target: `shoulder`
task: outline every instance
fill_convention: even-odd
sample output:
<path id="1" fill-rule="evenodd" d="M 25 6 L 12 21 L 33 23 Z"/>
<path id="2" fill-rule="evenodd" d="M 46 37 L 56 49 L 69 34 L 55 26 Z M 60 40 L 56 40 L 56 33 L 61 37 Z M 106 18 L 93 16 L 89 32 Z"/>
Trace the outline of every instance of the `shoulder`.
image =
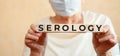
<path id="1" fill-rule="evenodd" d="M 93 17 L 97 18 L 101 17 L 104 18 L 105 17 L 109 17 L 107 15 L 103 14 L 90 11 L 83 11 L 83 14 L 88 17 Z"/>
<path id="2" fill-rule="evenodd" d="M 106 22 L 111 21 L 109 17 L 106 15 L 102 14 L 89 11 L 83 11 L 84 18 L 86 22 L 92 23 L 95 24 L 93 23 L 100 24 L 98 23 L 104 24 Z"/>

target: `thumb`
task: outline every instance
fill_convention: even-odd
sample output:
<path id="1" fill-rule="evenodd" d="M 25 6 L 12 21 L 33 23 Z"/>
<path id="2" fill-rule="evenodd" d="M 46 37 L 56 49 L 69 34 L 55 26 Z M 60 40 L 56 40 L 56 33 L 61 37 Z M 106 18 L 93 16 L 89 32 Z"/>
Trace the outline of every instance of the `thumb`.
<path id="1" fill-rule="evenodd" d="M 42 32 L 41 36 L 39 38 L 38 43 L 42 45 L 44 45 L 46 41 L 46 32 Z"/>
<path id="2" fill-rule="evenodd" d="M 30 27 L 34 32 L 38 32 L 37 24 L 31 24 Z"/>
<path id="3" fill-rule="evenodd" d="M 104 25 L 103 28 L 103 32 L 105 33 L 109 31 L 110 29 L 109 25 Z"/>
<path id="4" fill-rule="evenodd" d="M 110 26 L 108 25 L 104 25 L 103 28 L 103 32 L 102 33 L 106 35 L 110 34 L 111 33 L 110 28 Z"/>
<path id="5" fill-rule="evenodd" d="M 109 25 L 104 25 L 102 29 L 104 30 L 101 32 L 93 32 L 93 37 L 97 38 L 104 35 L 110 34 L 110 29 Z"/>

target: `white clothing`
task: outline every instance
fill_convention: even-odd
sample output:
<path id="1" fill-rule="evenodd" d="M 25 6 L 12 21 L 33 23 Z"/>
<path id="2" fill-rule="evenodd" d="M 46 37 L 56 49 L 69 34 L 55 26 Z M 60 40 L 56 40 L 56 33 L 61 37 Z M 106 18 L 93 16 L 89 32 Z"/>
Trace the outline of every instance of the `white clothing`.
<path id="1" fill-rule="evenodd" d="M 97 56 L 97 55 L 94 49 L 92 42 L 92 37 L 93 37 L 91 32 L 87 32 L 89 33 L 47 33 L 47 44 L 45 52 L 45 56 Z M 117 40 L 117 37 L 112 24 L 110 20 L 107 16 L 100 14 L 98 14 L 88 11 L 84 12 L 83 11 L 84 23 L 85 24 L 98 24 L 109 25 L 112 32 L 116 37 Z M 111 53 L 112 55 L 113 56 L 118 56 L 116 55 L 120 56 L 120 54 L 118 44 L 115 45 L 115 46 L 110 49 L 107 53 Z M 42 20 L 38 23 L 42 23 L 49 24 L 52 22 L 50 22 L 50 18 L 46 18 Z M 30 52 L 29 48 L 25 48 L 26 51 L 24 52 L 24 56 L 29 56 Z"/>

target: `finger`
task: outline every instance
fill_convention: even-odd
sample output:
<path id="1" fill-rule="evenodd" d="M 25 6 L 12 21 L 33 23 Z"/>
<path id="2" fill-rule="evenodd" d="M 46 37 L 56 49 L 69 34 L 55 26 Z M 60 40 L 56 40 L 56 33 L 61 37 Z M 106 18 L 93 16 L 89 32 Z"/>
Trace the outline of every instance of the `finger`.
<path id="1" fill-rule="evenodd" d="M 34 33 L 34 31 L 30 28 L 28 31 L 28 33 Z"/>
<path id="2" fill-rule="evenodd" d="M 25 39 L 28 39 L 36 41 L 40 38 L 39 37 L 32 35 L 28 33 L 28 35 L 27 33 Z"/>
<path id="3" fill-rule="evenodd" d="M 29 39 L 25 39 L 25 43 L 28 47 L 28 44 L 32 43 L 33 41 Z"/>
<path id="4" fill-rule="evenodd" d="M 110 28 L 109 25 L 105 25 L 104 27 L 103 25 L 103 34 L 105 35 L 109 35 L 111 31 L 110 32 Z"/>
<path id="5" fill-rule="evenodd" d="M 108 35 L 98 39 L 99 42 L 104 42 L 109 40 L 110 39 L 114 39 L 114 37 L 111 33 L 110 35 Z"/>
<path id="6" fill-rule="evenodd" d="M 44 48 L 45 47 L 34 42 L 31 43 L 27 45 L 32 49 L 36 51 L 42 51 Z"/>
<path id="7" fill-rule="evenodd" d="M 109 39 L 109 40 L 112 44 L 110 45 L 115 46 L 113 45 L 117 44 L 117 40 L 115 39 Z"/>
<path id="8" fill-rule="evenodd" d="M 38 32 L 37 27 L 37 25 L 33 24 L 32 23 L 30 27 L 34 32 Z"/>
<path id="9" fill-rule="evenodd" d="M 39 37 L 41 36 L 41 33 L 38 33 L 34 32 L 31 28 L 30 30 L 29 28 L 28 33 L 36 36 Z"/>

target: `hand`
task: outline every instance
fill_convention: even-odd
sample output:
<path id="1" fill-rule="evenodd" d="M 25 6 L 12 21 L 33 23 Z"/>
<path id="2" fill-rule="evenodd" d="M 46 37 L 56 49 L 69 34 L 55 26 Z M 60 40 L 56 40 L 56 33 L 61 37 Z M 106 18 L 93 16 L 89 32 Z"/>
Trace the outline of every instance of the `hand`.
<path id="1" fill-rule="evenodd" d="M 110 30 L 110 27 L 107 25 L 106 25 L 103 27 L 104 31 L 102 32 L 94 32 L 93 35 L 93 44 L 96 52 L 98 56 L 106 56 L 106 52 L 111 48 L 117 43 L 117 39 L 116 41 L 115 37 Z"/>
<path id="2" fill-rule="evenodd" d="M 31 52 L 36 52 L 40 53 L 41 49 L 42 51 L 44 46 L 45 46 L 46 35 L 47 34 L 43 32 L 39 33 L 41 32 L 37 32 L 37 25 L 32 24 L 30 27 L 30 28 L 25 36 L 25 42 L 26 46 L 28 46 L 31 50 Z"/>

